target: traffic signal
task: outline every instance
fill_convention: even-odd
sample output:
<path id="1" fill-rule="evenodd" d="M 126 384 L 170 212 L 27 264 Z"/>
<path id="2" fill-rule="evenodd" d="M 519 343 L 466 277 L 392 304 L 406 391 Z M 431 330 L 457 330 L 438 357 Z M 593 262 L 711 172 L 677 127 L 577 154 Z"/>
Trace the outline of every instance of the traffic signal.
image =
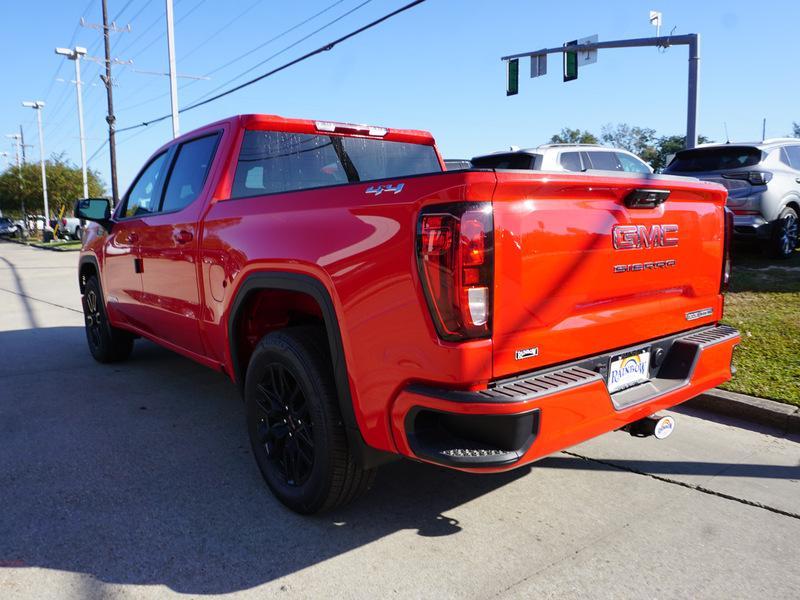
<path id="1" fill-rule="evenodd" d="M 512 59 L 507 61 L 507 96 L 515 95 L 518 94 L 519 88 L 519 59 Z"/>
<path id="2" fill-rule="evenodd" d="M 578 55 L 576 51 L 567 51 L 566 48 L 570 46 L 578 46 L 578 40 L 574 40 L 564 44 L 565 50 L 563 53 L 563 81 L 566 82 L 574 80 L 578 78 Z"/>

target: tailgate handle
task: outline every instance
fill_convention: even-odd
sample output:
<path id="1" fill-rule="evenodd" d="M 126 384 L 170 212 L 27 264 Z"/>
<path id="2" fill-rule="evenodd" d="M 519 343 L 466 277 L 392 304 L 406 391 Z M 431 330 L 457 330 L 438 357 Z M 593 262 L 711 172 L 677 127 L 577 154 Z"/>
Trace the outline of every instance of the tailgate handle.
<path id="1" fill-rule="evenodd" d="M 666 201 L 670 194 L 670 190 L 642 188 L 637 188 L 628 193 L 625 198 L 625 205 L 629 208 L 651 208 L 660 205 Z"/>

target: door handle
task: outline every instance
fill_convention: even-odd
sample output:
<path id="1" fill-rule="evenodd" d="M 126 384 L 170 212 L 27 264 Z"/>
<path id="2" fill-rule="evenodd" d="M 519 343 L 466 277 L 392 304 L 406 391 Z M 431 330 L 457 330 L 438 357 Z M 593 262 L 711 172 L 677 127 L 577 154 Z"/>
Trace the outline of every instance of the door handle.
<path id="1" fill-rule="evenodd" d="M 181 230 L 174 234 L 174 238 L 177 243 L 181 244 L 185 244 L 193 240 L 193 234 L 190 232 L 185 230 Z"/>

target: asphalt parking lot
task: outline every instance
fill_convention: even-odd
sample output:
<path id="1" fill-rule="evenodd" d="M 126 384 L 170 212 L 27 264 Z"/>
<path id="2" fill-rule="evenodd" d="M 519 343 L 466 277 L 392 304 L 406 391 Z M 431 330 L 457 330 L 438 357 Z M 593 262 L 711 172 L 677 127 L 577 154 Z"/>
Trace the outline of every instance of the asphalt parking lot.
<path id="1" fill-rule="evenodd" d="M 320 517 L 304 518 L 283 509 L 263 484 L 248 447 L 242 407 L 235 389 L 224 377 L 145 341 L 138 341 L 130 361 L 108 367 L 93 362 L 86 348 L 75 269 L 77 253 L 50 253 L 0 241 L 0 598 L 94 598 L 229 595 L 237 597 L 446 598 L 594 597 L 611 598 L 800 598 L 800 437 L 683 408 L 678 409 L 676 433 L 664 442 L 612 433 L 539 462 L 533 467 L 497 476 L 473 476 L 404 461 L 383 467 L 372 490 L 354 506 Z"/>

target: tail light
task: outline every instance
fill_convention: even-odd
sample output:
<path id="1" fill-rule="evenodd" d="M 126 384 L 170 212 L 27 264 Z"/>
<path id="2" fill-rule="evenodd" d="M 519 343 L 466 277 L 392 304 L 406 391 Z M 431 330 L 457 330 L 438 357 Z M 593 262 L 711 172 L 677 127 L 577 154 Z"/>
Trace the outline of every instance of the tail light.
<path id="1" fill-rule="evenodd" d="M 773 175 L 771 172 L 759 171 L 743 171 L 741 172 L 722 173 L 722 177 L 728 179 L 746 180 L 753 185 L 765 185 L 772 179 Z"/>
<path id="2" fill-rule="evenodd" d="M 417 256 L 419 272 L 427 302 L 438 334 L 443 339 L 453 341 L 491 336 L 491 313 L 494 266 L 493 249 L 493 218 L 491 202 L 436 205 L 424 208 L 420 213 L 417 231 Z"/>
<path id="3" fill-rule="evenodd" d="M 724 212 L 724 252 L 720 288 L 720 293 L 726 292 L 729 287 L 731 272 L 731 244 L 733 235 L 734 221 L 734 212 L 725 207 Z"/>

